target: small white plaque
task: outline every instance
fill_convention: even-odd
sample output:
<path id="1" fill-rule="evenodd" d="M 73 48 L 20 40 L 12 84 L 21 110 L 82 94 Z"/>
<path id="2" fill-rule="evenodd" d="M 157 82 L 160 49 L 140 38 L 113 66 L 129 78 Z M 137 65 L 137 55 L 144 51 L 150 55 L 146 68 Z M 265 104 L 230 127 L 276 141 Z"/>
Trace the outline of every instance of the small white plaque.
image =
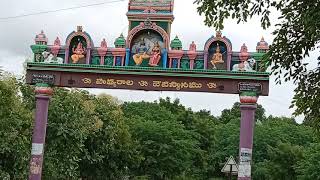
<path id="1" fill-rule="evenodd" d="M 239 166 L 238 177 L 251 177 L 251 169 L 252 153 L 252 149 L 245 148 L 241 148 L 240 153 Z"/>
<path id="2" fill-rule="evenodd" d="M 241 148 L 240 155 L 240 159 L 239 164 L 251 164 L 252 154 L 252 149 L 245 148 Z"/>
<path id="3" fill-rule="evenodd" d="M 44 146 L 44 144 L 34 143 L 32 143 L 32 150 L 31 154 L 34 155 L 42 155 Z"/>

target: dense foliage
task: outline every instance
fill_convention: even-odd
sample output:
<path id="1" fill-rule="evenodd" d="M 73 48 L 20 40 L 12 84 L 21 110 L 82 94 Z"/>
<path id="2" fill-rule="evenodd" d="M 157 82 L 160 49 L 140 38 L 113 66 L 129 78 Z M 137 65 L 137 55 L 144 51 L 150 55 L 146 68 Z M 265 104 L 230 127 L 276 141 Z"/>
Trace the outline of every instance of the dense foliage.
<path id="1" fill-rule="evenodd" d="M 257 16 L 261 18 L 261 27 L 266 28 L 271 27 L 270 17 L 280 15 L 278 19 L 278 24 L 275 24 L 276 30 L 272 33 L 275 37 L 269 51 L 264 58 L 266 65 L 272 65 L 272 70 L 277 82 L 293 80 L 298 85 L 295 91 L 296 94 L 293 101 L 293 105 L 297 107 L 296 115 L 304 114 L 308 120 L 312 120 L 312 125 L 316 127 L 320 131 L 320 121 L 319 117 L 320 111 L 320 55 L 317 62 L 317 66 L 308 69 L 308 62 L 303 60 L 320 44 L 320 0 L 240 0 L 195 0 L 198 5 L 198 12 L 205 15 L 205 22 L 208 26 L 212 26 L 218 29 L 223 29 L 223 24 L 224 20 L 230 18 L 235 19 L 239 22 L 246 22 L 252 17 Z"/>
<path id="2" fill-rule="evenodd" d="M 219 117 L 215 117 L 205 110 L 195 112 L 181 105 L 178 100 L 162 99 L 156 102 L 131 102 L 121 103 L 114 98 L 106 95 L 94 96 L 85 91 L 61 89 L 56 88 L 50 103 L 43 175 L 45 179 L 147 179 L 161 180 L 168 179 L 218 179 L 226 176 L 220 171 L 227 158 L 231 155 L 238 158 L 238 151 L 240 116 L 239 103 L 235 103 L 231 109 L 225 109 Z M 313 135 L 313 131 L 310 126 L 296 124 L 294 120 L 289 118 L 266 116 L 263 107 L 259 106 L 257 110 L 254 143 L 254 158 L 253 175 L 254 179 L 319 179 L 320 175 L 319 162 L 320 143 Z M 33 87 L 24 84 L 9 76 L 2 76 L 0 82 L 0 179 L 26 179 L 28 175 L 28 164 L 30 156 L 32 123 L 33 119 L 34 105 Z"/>

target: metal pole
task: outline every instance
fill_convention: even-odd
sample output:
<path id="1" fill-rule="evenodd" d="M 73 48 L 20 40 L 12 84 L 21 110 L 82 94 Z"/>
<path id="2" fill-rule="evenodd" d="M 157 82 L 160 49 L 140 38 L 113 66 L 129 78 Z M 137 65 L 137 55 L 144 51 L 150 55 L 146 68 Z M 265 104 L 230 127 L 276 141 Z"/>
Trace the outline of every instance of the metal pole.
<path id="1" fill-rule="evenodd" d="M 230 169 L 229 176 L 229 180 L 233 179 L 232 178 L 232 164 L 230 162 Z"/>
<path id="2" fill-rule="evenodd" d="M 33 130 L 32 143 L 32 147 L 29 174 L 29 180 L 41 180 L 43 162 L 44 148 L 45 143 L 46 131 L 48 112 L 49 101 L 51 96 L 53 92 L 53 90 L 45 84 L 37 84 L 36 91 L 35 89 L 36 97 L 36 109 L 34 126 Z"/>

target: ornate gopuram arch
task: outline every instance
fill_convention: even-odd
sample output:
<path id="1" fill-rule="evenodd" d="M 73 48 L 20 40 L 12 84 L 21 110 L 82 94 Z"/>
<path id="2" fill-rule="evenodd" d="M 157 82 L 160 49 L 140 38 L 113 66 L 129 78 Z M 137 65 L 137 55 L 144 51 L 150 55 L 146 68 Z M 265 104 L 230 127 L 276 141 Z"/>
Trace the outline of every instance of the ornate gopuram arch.
<path id="1" fill-rule="evenodd" d="M 251 179 L 251 175 L 253 140 L 253 133 L 258 96 L 269 96 L 269 78 L 270 74 L 261 67 L 262 57 L 269 49 L 268 43 L 263 39 L 257 43 L 256 52 L 248 52 L 248 48 L 243 43 L 239 51 L 234 51 L 230 40 L 220 32 L 213 32 L 214 36 L 208 38 L 203 49 L 197 47 L 197 41 L 181 39 L 175 33 L 175 38 L 171 39 L 171 25 L 174 19 L 173 12 L 174 0 L 130 0 L 127 14 L 129 27 L 128 36 L 124 37 L 123 33 L 117 38 L 112 40 L 105 36 L 97 37 L 102 40 L 100 46 L 95 46 L 89 34 L 82 30 L 81 25 L 67 37 L 65 45 L 61 45 L 59 37 L 55 40 L 53 45 L 48 45 L 47 36 L 42 32 L 35 37 L 35 44 L 30 46 L 34 54 L 33 62 L 28 62 L 26 69 L 26 83 L 36 86 L 36 104 L 35 123 L 32 140 L 32 147 L 29 180 L 40 180 L 42 170 L 49 100 L 53 93 L 53 87 L 84 88 L 119 89 L 149 91 L 202 92 L 239 95 L 241 114 L 241 120 L 239 150 L 239 170 L 238 179 L 245 180 Z M 189 49 L 183 49 L 183 41 L 187 41 Z"/>

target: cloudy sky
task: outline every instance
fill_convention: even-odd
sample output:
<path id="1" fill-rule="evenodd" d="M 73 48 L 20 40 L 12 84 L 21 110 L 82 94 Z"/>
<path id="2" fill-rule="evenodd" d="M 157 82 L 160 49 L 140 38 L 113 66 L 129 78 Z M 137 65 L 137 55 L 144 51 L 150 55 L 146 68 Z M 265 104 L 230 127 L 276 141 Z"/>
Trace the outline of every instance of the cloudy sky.
<path id="1" fill-rule="evenodd" d="M 30 0 L 26 1 L 18 0 L 2 0 L 0 8 L 0 65 L 5 70 L 13 73 L 19 75 L 23 74 L 23 63 L 27 57 L 31 56 L 31 52 L 30 45 L 34 43 L 34 36 L 42 30 L 44 30 L 51 45 L 57 36 L 64 42 L 67 36 L 71 31 L 76 30 L 76 25 L 82 25 L 84 30 L 90 34 L 96 44 L 100 44 L 102 38 L 106 38 L 109 46 L 112 46 L 114 41 L 122 32 L 126 36 L 128 32 L 128 22 L 125 14 L 127 11 L 128 0 L 96 6 L 31 16 L 9 19 L 4 18 L 20 15 L 60 9 L 105 2 L 112 2 L 113 0 Z M 153 101 L 163 97 L 179 98 L 182 104 L 195 110 L 206 109 L 210 110 L 214 115 L 219 115 L 221 110 L 231 107 L 233 103 L 238 101 L 239 97 L 236 95 L 231 95 L 200 93 L 160 92 L 149 92 L 118 90 L 90 90 L 94 93 L 107 93 L 117 97 L 121 100 L 126 101 Z M 215 34 L 215 30 L 204 25 L 203 18 L 197 14 L 196 7 L 193 3 L 194 0 L 175 0 L 175 8 L 174 10 L 175 20 L 172 27 L 172 36 L 178 35 L 183 42 L 184 48 L 188 48 L 189 44 L 194 40 L 198 49 L 203 49 L 206 41 L 209 37 Z M 271 34 L 273 27 L 269 30 L 263 30 L 260 26 L 258 18 L 253 20 L 245 24 L 237 24 L 233 21 L 227 21 L 222 34 L 226 36 L 232 41 L 234 51 L 239 51 L 242 44 L 246 43 L 250 52 L 255 50 L 256 43 L 264 36 L 265 40 L 271 43 L 273 38 Z M 294 86 L 291 82 L 281 85 L 276 85 L 271 77 L 270 97 L 260 97 L 259 103 L 263 105 L 268 114 L 280 116 L 291 116 L 292 112 L 289 108 L 293 95 Z M 276 15 L 271 18 L 276 20 Z"/>

